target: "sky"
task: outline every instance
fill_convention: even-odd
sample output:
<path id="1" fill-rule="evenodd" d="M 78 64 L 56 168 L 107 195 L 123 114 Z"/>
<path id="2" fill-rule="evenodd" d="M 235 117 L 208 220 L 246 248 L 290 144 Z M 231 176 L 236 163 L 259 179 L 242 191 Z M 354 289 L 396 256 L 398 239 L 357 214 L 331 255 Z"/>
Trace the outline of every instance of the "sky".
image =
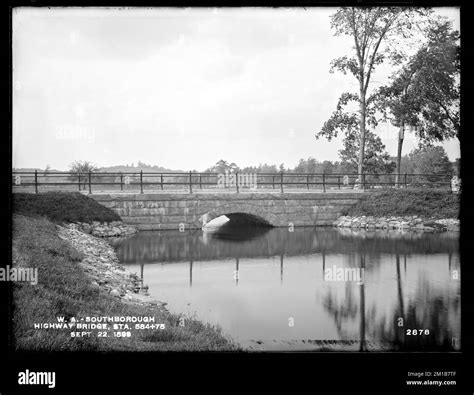
<path id="1" fill-rule="evenodd" d="M 329 72 L 331 59 L 351 53 L 353 43 L 348 36 L 336 37 L 330 26 L 330 17 L 335 8 L 201 8 L 197 9 L 183 8 L 15 8 L 13 12 L 13 128 L 12 143 L 14 168 L 44 168 L 48 165 L 57 170 L 66 170 L 74 160 L 87 160 L 100 167 L 141 162 L 177 170 L 204 170 L 222 159 L 236 163 L 241 167 L 266 163 L 294 167 L 301 158 L 315 157 L 318 161 L 339 160 L 338 152 L 342 147 L 340 138 L 328 142 L 314 137 L 334 110 L 341 92 L 358 90 L 357 81 L 351 76 Z M 391 156 L 396 154 L 398 130 L 389 124 L 382 124 L 377 130 Z M 435 12 L 452 20 L 459 31 L 459 8 L 436 8 Z M 451 161 L 460 156 L 459 141 L 454 139 L 443 144 Z M 384 83 L 392 70 L 386 67 L 373 75 L 373 87 Z M 406 134 L 404 153 L 411 151 L 418 144 L 412 134 Z"/>

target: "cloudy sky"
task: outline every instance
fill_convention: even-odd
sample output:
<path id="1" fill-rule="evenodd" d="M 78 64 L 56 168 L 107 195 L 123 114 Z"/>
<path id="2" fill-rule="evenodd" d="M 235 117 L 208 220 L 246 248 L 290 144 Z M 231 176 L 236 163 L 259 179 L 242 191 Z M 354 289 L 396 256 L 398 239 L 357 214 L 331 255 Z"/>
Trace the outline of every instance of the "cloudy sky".
<path id="1" fill-rule="evenodd" d="M 202 171 L 221 159 L 236 162 L 240 167 L 262 163 L 295 165 L 300 158 L 314 157 L 318 160 L 338 160 L 339 141 L 316 140 L 314 136 L 335 108 L 339 95 L 346 90 L 358 91 L 354 78 L 337 73 L 329 73 L 330 61 L 351 51 L 352 43 L 349 37 L 333 37 L 329 17 L 336 10 L 332 8 L 258 9 L 85 9 L 75 8 L 61 9 L 19 8 L 13 12 L 13 167 L 44 167 L 48 164 L 54 169 L 65 170 L 73 160 L 89 160 L 99 166 L 143 162 L 173 169 L 194 169 Z M 391 154 L 395 156 L 397 131 L 391 125 L 383 125 L 377 130 Z M 435 10 L 453 20 L 455 28 L 459 29 L 459 11 L 453 7 Z M 454 139 L 444 144 L 451 161 L 459 156 L 459 142 Z M 403 152 L 408 153 L 416 144 L 415 139 L 407 136 Z M 386 69 L 373 78 L 374 86 L 384 82 Z"/>

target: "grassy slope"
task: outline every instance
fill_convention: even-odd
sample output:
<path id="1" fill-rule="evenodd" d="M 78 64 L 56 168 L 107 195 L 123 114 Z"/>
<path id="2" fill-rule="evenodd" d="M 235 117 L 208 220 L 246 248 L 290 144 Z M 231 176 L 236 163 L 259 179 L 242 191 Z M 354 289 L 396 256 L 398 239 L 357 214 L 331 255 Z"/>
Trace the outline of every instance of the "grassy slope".
<path id="1" fill-rule="evenodd" d="M 104 222 L 121 221 L 120 217 L 113 211 L 101 205 L 94 200 L 85 195 L 78 192 L 48 192 L 39 194 L 23 193 L 13 193 L 13 211 L 19 214 L 36 217 L 43 216 L 55 222 L 90 222 L 95 221 Z"/>
<path id="2" fill-rule="evenodd" d="M 178 325 L 180 317 L 156 306 L 143 306 L 126 304 L 105 292 L 93 287 L 79 264 L 82 258 L 82 254 L 65 241 L 58 237 L 54 224 L 42 215 L 59 222 L 68 221 L 98 221 L 115 220 L 110 210 L 102 206 L 97 207 L 92 199 L 77 193 L 34 194 L 16 194 L 14 208 L 20 212 L 31 216 L 13 214 L 13 265 L 38 269 L 38 284 L 14 283 L 14 333 L 16 348 L 28 350 L 90 350 L 109 351 L 113 350 L 146 351 L 162 350 L 167 351 L 190 351 L 229 350 L 235 347 L 221 334 L 219 329 L 191 319 L 186 319 L 184 327 Z M 33 330 L 34 323 L 54 323 L 57 316 L 75 317 L 88 316 L 112 316 L 155 316 L 155 323 L 167 325 L 165 330 L 132 330 L 132 338 L 97 338 L 70 338 L 70 331 L 53 329 L 49 330 Z"/>
<path id="3" fill-rule="evenodd" d="M 434 218 L 438 219 L 445 218 L 458 218 L 459 214 L 459 195 L 449 193 L 449 192 L 429 190 L 402 190 L 392 189 L 385 191 L 367 193 L 362 200 L 348 210 L 346 215 L 357 216 L 363 215 L 370 216 L 392 216 L 415 215 L 424 218 Z"/>

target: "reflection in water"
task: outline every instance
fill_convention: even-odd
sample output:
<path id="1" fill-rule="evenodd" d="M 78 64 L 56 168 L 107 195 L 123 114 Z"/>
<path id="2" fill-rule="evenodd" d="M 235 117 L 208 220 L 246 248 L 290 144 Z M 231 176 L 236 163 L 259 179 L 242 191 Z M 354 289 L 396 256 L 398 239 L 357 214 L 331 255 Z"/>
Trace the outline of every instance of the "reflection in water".
<path id="1" fill-rule="evenodd" d="M 239 259 L 237 256 L 236 261 L 236 267 L 235 274 L 234 278 L 235 276 L 236 285 L 238 285 L 238 281 L 239 269 Z"/>
<path id="2" fill-rule="evenodd" d="M 192 287 L 192 272 L 193 262 L 191 259 L 190 263 L 190 267 L 189 271 L 190 269 L 189 276 L 190 276 L 189 281 L 190 287 Z"/>
<path id="3" fill-rule="evenodd" d="M 460 349 L 460 281 L 451 274 L 460 270 L 457 235 L 446 232 L 442 234 L 352 231 L 347 229 L 319 228 L 274 229 L 243 226 L 224 227 L 221 232 L 189 231 L 141 232 L 129 239 L 115 241 L 118 258 L 132 270 L 140 270 L 152 296 L 167 302 L 171 311 L 194 314 L 201 320 L 220 325 L 224 332 L 248 349 L 285 350 L 337 349 L 359 351 L 388 350 L 413 351 L 451 351 Z M 325 269 L 334 267 L 364 269 L 364 280 L 361 284 L 351 281 L 325 281 Z M 288 325 L 290 317 L 294 325 Z"/>

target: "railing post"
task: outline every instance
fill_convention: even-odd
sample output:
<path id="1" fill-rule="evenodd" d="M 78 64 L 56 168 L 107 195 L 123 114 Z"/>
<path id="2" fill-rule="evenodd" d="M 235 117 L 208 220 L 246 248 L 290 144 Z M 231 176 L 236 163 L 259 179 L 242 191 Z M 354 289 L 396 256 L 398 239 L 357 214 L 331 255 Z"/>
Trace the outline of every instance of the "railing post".
<path id="1" fill-rule="evenodd" d="M 143 194 L 143 172 L 144 171 L 140 170 L 140 188 L 141 192 L 139 193 Z"/>
<path id="2" fill-rule="evenodd" d="M 81 177 L 79 172 L 78 177 L 78 187 L 80 193 L 81 190 Z"/>
<path id="3" fill-rule="evenodd" d="M 37 174 L 37 170 L 35 170 L 35 193 L 38 193 L 38 183 Z"/>
<path id="4" fill-rule="evenodd" d="M 407 173 L 404 174 L 404 179 L 405 189 L 407 189 Z"/>
<path id="5" fill-rule="evenodd" d="M 326 192 L 325 183 L 325 173 L 324 170 L 322 175 L 323 179 L 323 192 Z"/>
<path id="6" fill-rule="evenodd" d="M 239 181 L 238 172 L 237 170 L 235 174 L 236 180 L 236 192 L 239 193 Z"/>
<path id="7" fill-rule="evenodd" d="M 123 190 L 123 175 L 124 174 L 120 173 L 120 186 L 122 192 Z"/>
<path id="8" fill-rule="evenodd" d="M 341 187 L 340 182 L 340 176 L 338 176 L 338 189 L 342 188 Z"/>
<path id="9" fill-rule="evenodd" d="M 275 179 L 273 174 L 272 177 L 272 188 L 275 189 Z"/>
<path id="10" fill-rule="evenodd" d="M 189 186 L 190 192 L 192 195 L 192 173 L 193 172 L 189 171 Z"/>
<path id="11" fill-rule="evenodd" d="M 309 190 L 309 174 L 307 174 L 306 181 L 307 190 Z"/>
<path id="12" fill-rule="evenodd" d="M 88 174 L 88 182 L 89 190 L 89 194 L 92 194 L 91 183 L 91 171 L 89 171 Z"/>
<path id="13" fill-rule="evenodd" d="M 281 171 L 280 174 L 280 185 L 281 193 L 283 193 L 283 171 Z"/>
<path id="14" fill-rule="evenodd" d="M 161 172 L 160 176 L 160 180 L 161 190 L 163 190 L 163 175 Z"/>
<path id="15" fill-rule="evenodd" d="M 199 175 L 199 188 L 202 189 L 202 176 L 200 172 Z"/>

